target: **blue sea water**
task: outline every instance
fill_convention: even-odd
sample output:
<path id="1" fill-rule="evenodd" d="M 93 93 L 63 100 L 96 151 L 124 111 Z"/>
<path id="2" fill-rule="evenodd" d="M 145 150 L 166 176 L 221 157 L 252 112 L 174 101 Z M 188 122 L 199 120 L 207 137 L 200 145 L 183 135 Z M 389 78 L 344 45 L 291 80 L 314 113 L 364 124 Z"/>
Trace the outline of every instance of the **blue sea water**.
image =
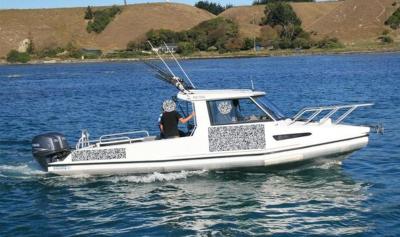
<path id="1" fill-rule="evenodd" d="M 256 89 L 267 91 L 268 97 L 288 115 L 292 115 L 304 106 L 367 102 L 375 102 L 375 107 L 356 111 L 346 122 L 358 124 L 384 124 L 386 133 L 382 136 L 372 134 L 369 146 L 354 154 L 342 164 L 333 163 L 263 171 L 203 171 L 124 176 L 78 177 L 63 177 L 47 175 L 39 170 L 31 155 L 31 140 L 34 135 L 50 131 L 64 132 L 72 145 L 76 142 L 82 129 L 88 128 L 93 138 L 108 133 L 140 129 L 157 132 L 156 124 L 162 101 L 175 93 L 174 89 L 153 78 L 152 74 L 141 62 L 123 62 L 79 64 L 31 65 L 0 65 L 0 236 L 263 236 L 267 235 L 292 236 L 400 236 L 400 112 L 399 105 L 400 53 L 387 54 L 368 54 L 201 60 L 188 60 L 181 63 L 199 88 L 250 88 L 253 80 Z"/>

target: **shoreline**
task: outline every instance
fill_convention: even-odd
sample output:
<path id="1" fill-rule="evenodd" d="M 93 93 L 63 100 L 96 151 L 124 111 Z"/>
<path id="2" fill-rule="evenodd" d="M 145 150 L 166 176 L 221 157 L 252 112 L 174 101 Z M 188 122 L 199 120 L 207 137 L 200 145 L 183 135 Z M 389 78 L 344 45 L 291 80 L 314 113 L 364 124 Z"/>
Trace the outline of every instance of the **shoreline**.
<path id="1" fill-rule="evenodd" d="M 325 50 L 317 50 L 313 49 L 305 50 L 278 50 L 274 51 L 266 50 L 254 52 L 255 51 L 241 51 L 221 54 L 217 53 L 204 52 L 200 52 L 187 56 L 183 56 L 177 55 L 179 60 L 211 59 L 223 59 L 246 58 L 269 57 L 313 56 L 324 55 L 339 55 L 362 54 L 394 53 L 400 52 L 400 45 L 395 45 L 395 47 L 368 49 L 359 48 L 357 49 L 345 48 Z M 29 65 L 62 64 L 94 63 L 121 62 L 135 62 L 143 60 L 157 60 L 158 58 L 154 56 L 142 56 L 144 57 L 126 58 L 109 58 L 87 59 L 61 59 L 57 58 L 41 59 L 34 59 L 26 63 L 9 63 L 4 59 L 0 59 L 0 65 Z"/>

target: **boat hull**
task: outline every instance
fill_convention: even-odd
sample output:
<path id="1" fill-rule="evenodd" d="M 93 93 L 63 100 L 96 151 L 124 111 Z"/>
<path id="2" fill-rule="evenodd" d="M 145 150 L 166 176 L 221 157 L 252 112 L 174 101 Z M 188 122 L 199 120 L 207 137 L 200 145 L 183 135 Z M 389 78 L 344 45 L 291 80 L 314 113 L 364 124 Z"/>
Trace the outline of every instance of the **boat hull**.
<path id="1" fill-rule="evenodd" d="M 130 174 L 139 174 L 159 172 L 161 173 L 170 172 L 175 172 L 185 170 L 219 170 L 258 167 L 267 167 L 290 164 L 295 164 L 324 158 L 324 160 L 343 160 L 351 153 L 365 147 L 368 143 L 368 135 L 353 138 L 300 147 L 294 147 L 283 150 L 270 151 L 266 150 L 261 152 L 236 154 L 219 154 L 214 156 L 194 157 L 185 157 L 177 159 L 153 160 L 141 161 L 133 160 L 119 161 L 97 162 L 73 163 L 49 164 L 47 172 L 59 175 L 72 175 L 87 174 L 91 175 Z"/>

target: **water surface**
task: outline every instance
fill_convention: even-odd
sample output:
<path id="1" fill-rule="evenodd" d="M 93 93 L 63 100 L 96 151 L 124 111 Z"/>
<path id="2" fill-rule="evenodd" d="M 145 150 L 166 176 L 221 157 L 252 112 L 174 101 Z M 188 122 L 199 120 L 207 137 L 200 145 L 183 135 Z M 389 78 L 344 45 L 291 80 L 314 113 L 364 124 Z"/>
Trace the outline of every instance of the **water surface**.
<path id="1" fill-rule="evenodd" d="M 361 124 L 385 124 L 386 134 L 382 136 L 372 136 L 369 146 L 353 155 L 341 165 L 334 163 L 306 166 L 288 170 L 242 171 L 203 171 L 124 176 L 81 177 L 58 177 L 43 174 L 31 157 L 30 142 L 34 135 L 50 131 L 61 131 L 73 145 L 79 137 L 81 129 L 88 128 L 93 138 L 108 133 L 140 129 L 157 132 L 156 124 L 162 101 L 175 93 L 174 89 L 155 79 L 142 63 L 110 63 L 0 66 L 0 236 L 79 236 L 83 235 L 110 236 L 118 235 L 127 236 L 175 236 L 198 235 L 202 236 L 305 235 L 331 235 L 396 236 L 400 231 L 400 176 L 399 97 L 400 53 L 391 54 L 315 56 L 204 60 L 189 60 L 182 63 L 197 86 L 204 88 L 250 88 L 253 80 L 256 89 L 267 91 L 268 97 L 289 116 L 305 106 L 368 102 L 375 102 L 374 107 L 357 111 L 345 122 Z"/>

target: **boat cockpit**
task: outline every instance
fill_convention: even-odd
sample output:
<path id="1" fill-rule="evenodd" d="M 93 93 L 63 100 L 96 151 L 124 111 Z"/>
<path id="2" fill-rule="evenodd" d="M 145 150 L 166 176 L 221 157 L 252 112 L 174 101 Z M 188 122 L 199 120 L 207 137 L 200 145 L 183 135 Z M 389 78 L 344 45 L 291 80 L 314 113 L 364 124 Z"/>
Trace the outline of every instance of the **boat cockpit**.
<path id="1" fill-rule="evenodd" d="M 186 124 L 180 124 L 178 128 L 180 132 L 180 137 L 184 137 L 193 136 L 196 130 L 199 121 L 204 123 L 208 126 L 218 126 L 239 124 L 252 123 L 272 122 L 284 119 L 286 118 L 278 108 L 265 98 L 265 93 L 258 92 L 254 92 L 250 90 L 218 90 L 217 93 L 213 90 L 203 91 L 191 91 L 190 95 L 186 94 L 179 94 L 171 98 L 176 104 L 176 110 L 185 118 L 194 111 L 198 115 Z M 110 134 L 104 135 L 95 140 L 89 140 L 89 134 L 87 130 L 83 130 L 80 138 L 76 146 L 76 150 L 88 147 L 101 147 L 151 141 L 162 139 L 159 134 L 151 134 L 145 130 Z M 201 116 L 200 120 L 197 116 Z M 220 95 L 215 97 L 216 94 Z"/>

